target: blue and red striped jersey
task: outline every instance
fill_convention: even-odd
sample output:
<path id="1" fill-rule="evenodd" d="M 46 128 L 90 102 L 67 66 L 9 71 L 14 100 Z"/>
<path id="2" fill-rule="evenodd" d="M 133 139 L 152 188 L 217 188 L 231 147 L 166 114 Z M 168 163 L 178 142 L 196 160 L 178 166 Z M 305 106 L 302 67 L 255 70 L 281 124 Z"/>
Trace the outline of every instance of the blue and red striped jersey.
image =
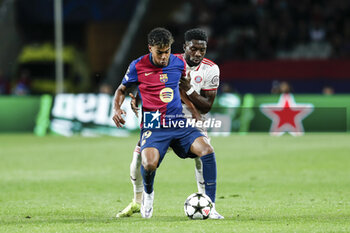
<path id="1" fill-rule="evenodd" d="M 159 111 L 161 114 L 161 122 L 170 120 L 175 121 L 179 119 L 184 119 L 179 89 L 179 84 L 180 78 L 186 74 L 186 63 L 181 55 L 170 54 L 169 62 L 166 67 L 160 67 L 153 64 L 152 59 L 152 54 L 147 54 L 131 62 L 128 70 L 123 79 L 122 84 L 128 87 L 134 84 L 138 85 L 139 96 L 140 96 L 142 103 L 142 113 L 147 112 L 154 112 Z M 141 126 L 142 128 L 142 124 L 144 119 L 142 119 Z"/>

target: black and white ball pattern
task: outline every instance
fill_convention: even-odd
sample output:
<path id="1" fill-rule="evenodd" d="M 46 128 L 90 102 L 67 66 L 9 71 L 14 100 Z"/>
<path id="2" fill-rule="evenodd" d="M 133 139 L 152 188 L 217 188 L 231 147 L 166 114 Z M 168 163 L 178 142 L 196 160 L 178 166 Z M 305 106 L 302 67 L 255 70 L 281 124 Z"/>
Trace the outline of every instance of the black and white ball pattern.
<path id="1" fill-rule="evenodd" d="M 206 219 L 208 218 L 213 205 L 211 200 L 207 195 L 199 193 L 192 193 L 186 200 L 184 204 L 184 210 L 186 215 L 191 219 Z"/>

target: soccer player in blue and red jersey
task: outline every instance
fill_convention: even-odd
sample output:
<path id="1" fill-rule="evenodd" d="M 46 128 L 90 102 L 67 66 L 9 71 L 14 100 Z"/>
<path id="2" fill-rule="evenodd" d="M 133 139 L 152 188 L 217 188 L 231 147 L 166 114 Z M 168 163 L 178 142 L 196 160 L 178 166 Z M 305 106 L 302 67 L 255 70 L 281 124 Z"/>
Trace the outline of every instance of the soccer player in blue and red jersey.
<path id="1" fill-rule="evenodd" d="M 148 34 L 148 45 L 150 53 L 135 60 L 131 63 L 127 72 L 121 84 L 116 91 L 114 101 L 114 114 L 113 119 L 117 127 L 122 127 L 126 121 L 122 118 L 125 113 L 120 108 L 125 98 L 127 88 L 134 84 L 138 85 L 138 89 L 142 104 L 141 143 L 141 152 L 142 160 L 141 173 L 143 178 L 144 186 L 141 207 L 141 214 L 143 218 L 148 218 L 152 217 L 154 196 L 153 185 L 156 170 L 164 157 L 168 148 L 171 147 L 178 156 L 183 158 L 199 156 L 203 164 L 203 172 L 206 194 L 213 200 L 215 200 L 216 190 L 216 166 L 215 155 L 213 149 L 208 142 L 206 137 L 195 127 L 186 127 L 186 118 L 184 117 L 179 88 L 179 82 L 181 78 L 185 78 L 186 64 L 181 55 L 178 56 L 171 54 L 171 45 L 173 42 L 173 38 L 170 32 L 163 28 L 155 28 Z M 149 128 L 152 122 L 158 126 Z M 192 109 L 194 114 L 196 113 L 195 109 Z"/>

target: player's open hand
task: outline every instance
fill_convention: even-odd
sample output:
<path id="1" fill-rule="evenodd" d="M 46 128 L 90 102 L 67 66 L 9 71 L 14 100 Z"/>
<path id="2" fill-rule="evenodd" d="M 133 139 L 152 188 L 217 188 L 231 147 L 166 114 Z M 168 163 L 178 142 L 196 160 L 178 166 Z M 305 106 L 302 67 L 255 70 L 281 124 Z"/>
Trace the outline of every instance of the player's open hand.
<path id="1" fill-rule="evenodd" d="M 139 107 L 138 109 L 138 107 L 136 97 L 131 93 L 129 93 L 130 98 L 131 96 L 131 100 L 130 104 L 133 111 L 138 118 Z"/>
<path id="2" fill-rule="evenodd" d="M 184 77 L 184 76 L 180 79 L 180 83 L 179 85 L 180 89 L 184 90 L 185 92 L 189 90 L 191 87 L 190 81 L 191 79 L 190 72 L 188 72 L 187 77 Z"/>
<path id="3" fill-rule="evenodd" d="M 124 126 L 125 122 L 124 118 L 122 117 L 126 115 L 126 112 L 124 110 L 118 109 L 120 110 L 115 110 L 114 113 L 113 120 L 118 128 L 120 128 Z"/>

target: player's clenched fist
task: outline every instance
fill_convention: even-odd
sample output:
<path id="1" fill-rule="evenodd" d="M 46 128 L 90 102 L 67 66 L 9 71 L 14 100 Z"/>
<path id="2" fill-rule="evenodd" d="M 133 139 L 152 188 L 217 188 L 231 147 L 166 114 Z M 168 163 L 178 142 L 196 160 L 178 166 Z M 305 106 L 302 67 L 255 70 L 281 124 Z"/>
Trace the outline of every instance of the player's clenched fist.
<path id="1" fill-rule="evenodd" d="M 125 123 L 125 121 L 123 117 L 124 115 L 125 117 L 126 113 L 124 110 L 118 109 L 119 110 L 115 110 L 114 113 L 113 120 L 118 128 L 124 127 L 123 126 Z"/>

